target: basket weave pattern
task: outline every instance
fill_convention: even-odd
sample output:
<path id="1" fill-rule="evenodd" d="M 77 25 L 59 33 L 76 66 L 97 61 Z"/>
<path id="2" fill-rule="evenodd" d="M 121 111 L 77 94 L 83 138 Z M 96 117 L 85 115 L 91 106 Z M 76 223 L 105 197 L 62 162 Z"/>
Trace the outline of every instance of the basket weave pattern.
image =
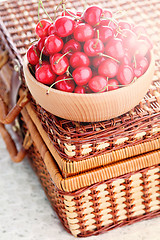
<path id="1" fill-rule="evenodd" d="M 72 193 L 68 193 L 59 191 L 51 180 L 47 170 L 42 159 L 34 146 L 29 152 L 29 156 L 34 169 L 38 175 L 44 189 L 53 207 L 56 211 L 65 228 L 75 236 L 83 237 L 107 231 L 117 227 L 130 224 L 140 220 L 150 218 L 159 215 L 160 207 L 159 201 L 160 187 L 160 166 L 155 166 L 130 174 L 126 174 L 121 177 L 96 184 L 88 188 Z"/>

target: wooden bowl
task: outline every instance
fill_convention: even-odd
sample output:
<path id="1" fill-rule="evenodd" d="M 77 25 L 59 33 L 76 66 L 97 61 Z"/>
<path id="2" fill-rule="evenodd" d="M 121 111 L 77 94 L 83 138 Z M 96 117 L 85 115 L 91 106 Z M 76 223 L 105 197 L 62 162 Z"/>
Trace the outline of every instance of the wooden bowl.
<path id="1" fill-rule="evenodd" d="M 52 88 L 47 96 L 46 92 L 48 91 L 48 86 L 40 83 L 32 76 L 29 70 L 28 65 L 27 57 L 25 55 L 23 67 L 26 83 L 32 95 L 36 102 L 46 110 L 55 115 L 62 118 L 75 121 L 86 122 L 95 122 L 99 121 L 108 120 L 119 116 L 127 112 L 133 108 L 139 103 L 146 93 L 151 83 L 154 72 L 155 61 L 154 59 L 153 52 L 151 52 L 150 57 L 150 63 L 149 67 L 146 72 L 133 83 L 125 87 L 120 88 L 116 90 L 111 91 L 102 93 L 80 94 L 74 93 L 70 93 L 58 90 Z"/>

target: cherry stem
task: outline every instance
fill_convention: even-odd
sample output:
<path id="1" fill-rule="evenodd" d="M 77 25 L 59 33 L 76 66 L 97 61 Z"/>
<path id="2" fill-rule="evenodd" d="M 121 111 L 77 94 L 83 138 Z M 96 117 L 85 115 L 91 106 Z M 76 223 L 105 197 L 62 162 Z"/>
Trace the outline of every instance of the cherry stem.
<path id="1" fill-rule="evenodd" d="M 67 52 L 60 57 L 54 64 L 58 64 L 61 59 L 69 53 L 71 52 L 71 50 Z"/>
<path id="2" fill-rule="evenodd" d="M 99 41 L 99 30 L 97 30 L 97 40 L 95 44 L 94 43 L 93 48 L 96 48 Z"/>
<path id="3" fill-rule="evenodd" d="M 65 4 L 63 1 L 63 0 L 57 5 L 54 16 L 54 20 L 56 20 L 56 15 L 57 11 L 60 6 Z M 63 9 L 65 9 L 64 7 Z"/>
<path id="4" fill-rule="evenodd" d="M 66 71 L 66 75 L 69 76 L 69 74 L 72 78 L 73 77 L 69 70 L 70 66 L 69 65 Z"/>
<path id="5" fill-rule="evenodd" d="M 38 54 L 35 47 L 33 47 L 33 50 L 38 57 L 40 56 Z"/>
<path id="6" fill-rule="evenodd" d="M 53 20 L 52 20 L 44 7 L 42 0 L 39 0 L 40 3 L 45 13 L 52 23 L 54 24 Z"/>
<path id="7" fill-rule="evenodd" d="M 122 31 L 120 27 L 117 29 L 116 28 L 117 33 L 121 34 L 122 36 L 127 37 L 125 34 L 122 34 Z"/>
<path id="8" fill-rule="evenodd" d="M 63 8 L 65 12 L 69 14 L 69 15 L 77 20 L 81 20 L 80 21 L 83 19 L 77 17 L 69 12 L 66 8 L 65 4 L 63 2 Z"/>
<path id="9" fill-rule="evenodd" d="M 101 53 L 99 53 L 99 56 L 103 56 L 111 59 L 117 62 L 118 63 L 120 63 L 120 61 L 108 55 Z"/>
<path id="10" fill-rule="evenodd" d="M 124 15 L 126 15 L 126 11 L 125 10 L 119 10 L 119 11 L 115 12 L 115 14 L 114 14 L 114 18 L 120 18 L 120 17 L 123 17 Z M 121 14 L 120 16 L 117 17 L 116 15 Z M 116 16 L 116 17 L 115 16 Z"/>
<path id="11" fill-rule="evenodd" d="M 73 78 L 65 78 L 67 79 L 62 79 L 51 84 L 49 88 L 46 93 L 48 95 L 51 88 L 55 85 L 60 82 L 62 82 L 66 80 L 73 80 Z"/>
<path id="12" fill-rule="evenodd" d="M 41 1 L 39 0 L 38 7 L 38 18 L 40 25 L 40 27 L 43 27 L 42 23 L 41 23 L 39 14 L 40 10 Z"/>
<path id="13" fill-rule="evenodd" d="M 42 64 L 42 57 L 43 51 L 45 47 L 44 45 L 43 47 L 40 54 L 39 61 L 40 67 Z"/>
<path id="14" fill-rule="evenodd" d="M 32 44 L 38 41 L 38 39 L 36 39 L 29 43 L 29 47 L 31 45 L 34 45 Z"/>

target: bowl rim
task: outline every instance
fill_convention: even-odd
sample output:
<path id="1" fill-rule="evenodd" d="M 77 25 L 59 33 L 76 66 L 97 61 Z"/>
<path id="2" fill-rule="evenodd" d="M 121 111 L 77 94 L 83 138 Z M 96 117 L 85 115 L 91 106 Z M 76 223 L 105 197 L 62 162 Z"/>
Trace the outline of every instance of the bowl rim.
<path id="1" fill-rule="evenodd" d="M 113 93 L 113 91 L 115 95 L 117 91 L 118 92 L 122 92 L 131 87 L 132 87 L 137 84 L 137 82 L 139 83 L 141 79 L 143 79 L 148 72 L 152 67 L 152 65 L 154 62 L 154 56 L 153 51 L 152 49 L 149 53 L 150 58 L 149 65 L 148 69 L 146 71 L 143 75 L 136 79 L 136 81 L 132 82 L 129 84 L 120 88 L 111 91 L 103 92 L 96 93 L 96 92 L 91 93 L 87 93 L 83 94 L 71 92 L 67 92 L 55 89 L 56 88 L 51 88 L 50 91 L 50 93 L 64 94 L 70 96 L 78 97 L 80 95 L 81 97 L 85 96 L 89 97 L 89 96 L 91 97 L 96 94 L 97 98 L 100 94 L 100 96 L 108 94 L 109 95 Z M 47 93 L 47 91 L 49 88 L 50 87 L 42 83 L 37 81 L 36 79 L 31 73 L 29 69 L 27 57 L 27 52 L 23 58 L 23 68 L 25 73 L 27 70 L 27 74 L 28 74 L 30 79 L 36 84 L 40 87 L 45 89 Z"/>

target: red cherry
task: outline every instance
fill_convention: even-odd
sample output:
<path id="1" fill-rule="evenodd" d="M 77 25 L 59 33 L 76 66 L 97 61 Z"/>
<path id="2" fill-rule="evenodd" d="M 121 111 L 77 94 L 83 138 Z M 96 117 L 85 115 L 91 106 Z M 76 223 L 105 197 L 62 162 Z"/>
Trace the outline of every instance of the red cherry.
<path id="1" fill-rule="evenodd" d="M 51 24 L 48 29 L 48 35 L 52 35 L 56 33 L 55 25 L 53 24 Z"/>
<path id="2" fill-rule="evenodd" d="M 62 16 L 62 17 L 57 18 L 55 22 L 55 27 L 57 35 L 61 37 L 66 37 L 72 34 L 74 29 L 75 22 L 74 21 L 71 17 L 66 16 Z"/>
<path id="3" fill-rule="evenodd" d="M 96 6 L 91 6 L 89 7 L 85 10 L 85 11 L 83 15 L 83 20 L 92 26 L 93 26 L 100 22 L 100 18 L 102 13 L 102 9 L 100 7 Z"/>
<path id="4" fill-rule="evenodd" d="M 133 62 L 132 66 L 134 73 L 136 77 L 140 77 L 148 68 L 149 64 L 147 58 L 145 57 L 140 56 L 136 56 L 136 63 Z"/>
<path id="5" fill-rule="evenodd" d="M 90 61 L 88 57 L 85 53 L 81 52 L 76 52 L 71 56 L 70 61 L 70 63 L 71 67 L 76 68 L 82 66 L 86 66 L 87 68 L 90 64 Z"/>
<path id="6" fill-rule="evenodd" d="M 49 62 L 45 61 L 44 60 L 41 64 L 41 66 L 40 66 L 39 62 L 37 63 L 35 67 L 35 72 L 39 67 L 43 66 L 44 65 L 49 65 Z"/>
<path id="7" fill-rule="evenodd" d="M 43 54 L 47 56 L 49 56 L 49 54 L 46 49 L 46 45 L 44 48 L 45 42 L 45 40 L 48 38 L 46 37 L 42 38 L 40 38 L 38 42 L 37 46 L 40 52 L 43 50 Z"/>
<path id="8" fill-rule="evenodd" d="M 117 78 L 119 82 L 123 85 L 126 85 L 131 83 L 134 77 L 134 73 L 132 68 L 128 65 L 121 65 L 119 68 L 117 75 Z"/>
<path id="9" fill-rule="evenodd" d="M 98 68 L 101 63 L 106 60 L 106 57 L 102 56 L 96 56 L 98 57 L 94 57 L 92 60 L 92 65 L 96 68 Z"/>
<path id="10" fill-rule="evenodd" d="M 119 84 L 117 80 L 115 79 L 109 79 L 108 82 L 108 89 L 106 90 L 110 91 L 115 90 L 119 88 Z"/>
<path id="11" fill-rule="evenodd" d="M 134 74 L 134 76 L 138 78 L 143 75 L 143 71 L 141 67 L 136 67 L 138 68 L 133 68 Z"/>
<path id="12" fill-rule="evenodd" d="M 146 43 L 146 41 L 142 39 L 141 41 L 141 39 L 137 41 L 136 51 L 136 55 L 137 54 L 141 56 L 145 56 L 149 50 L 150 46 L 148 43 L 147 41 Z"/>
<path id="13" fill-rule="evenodd" d="M 109 59 L 107 59 L 100 64 L 98 70 L 99 75 L 105 76 L 109 78 L 112 78 L 116 76 L 118 71 L 119 66 L 117 62 L 114 60 L 107 58 Z"/>
<path id="14" fill-rule="evenodd" d="M 138 37 L 142 34 L 146 34 L 146 30 L 143 26 L 139 25 L 135 25 L 137 26 L 134 26 L 133 31 Z"/>
<path id="15" fill-rule="evenodd" d="M 46 50 L 50 55 L 61 51 L 63 47 L 63 40 L 59 37 L 57 35 L 53 34 L 54 35 L 50 35 L 49 38 L 48 36 L 45 42 L 45 48 Z"/>
<path id="16" fill-rule="evenodd" d="M 92 71 L 89 67 L 85 67 L 81 66 L 83 67 L 79 67 L 74 70 L 72 74 L 73 77 L 77 85 L 82 86 L 88 83 L 88 82 L 92 76 Z"/>
<path id="17" fill-rule="evenodd" d="M 94 92 L 104 92 L 106 89 L 107 83 L 107 79 L 105 77 L 101 76 L 97 75 L 99 76 L 96 76 L 90 79 L 88 85 L 90 89 Z"/>
<path id="18" fill-rule="evenodd" d="M 27 57 L 28 61 L 31 65 L 36 65 L 39 61 L 40 53 L 38 49 L 35 45 L 33 45 L 28 49 L 27 53 Z"/>
<path id="19" fill-rule="evenodd" d="M 142 68 L 143 72 L 143 73 L 148 69 L 149 63 L 146 57 L 138 56 L 136 56 L 136 62 L 137 66 Z"/>
<path id="20" fill-rule="evenodd" d="M 54 72 L 55 73 L 58 75 L 62 75 L 66 72 L 68 67 L 69 67 L 69 62 L 66 56 L 63 56 L 63 55 L 59 53 L 55 53 L 54 55 L 50 57 L 50 62 L 52 69 Z"/>
<path id="21" fill-rule="evenodd" d="M 151 41 L 147 35 L 142 35 L 138 38 L 141 40 L 145 40 L 149 47 L 149 50 L 153 48 L 153 45 Z"/>
<path id="22" fill-rule="evenodd" d="M 100 26 L 96 29 L 99 31 L 99 39 L 104 43 L 106 43 L 111 37 L 112 39 L 114 32 L 113 34 L 113 29 L 111 27 L 105 26 Z M 95 38 L 98 38 L 98 34 L 96 30 L 95 33 Z"/>
<path id="23" fill-rule="evenodd" d="M 94 34 L 94 31 L 92 27 L 88 24 L 84 23 L 80 23 L 75 29 L 73 35 L 74 33 L 74 37 L 77 41 L 81 42 L 85 42 L 90 39 L 93 38 Z"/>
<path id="24" fill-rule="evenodd" d="M 40 20 L 37 25 L 36 28 L 36 34 L 41 38 L 49 36 L 48 35 L 48 28 L 50 27 L 51 23 L 49 21 L 45 20 Z"/>
<path id="25" fill-rule="evenodd" d="M 110 56 L 118 60 L 123 58 L 125 53 L 124 50 L 122 42 L 122 40 L 117 38 L 114 38 L 110 40 L 109 41 L 106 45 L 105 48 L 105 53 Z"/>
<path id="26" fill-rule="evenodd" d="M 135 48 L 137 44 L 137 37 L 135 33 L 129 29 L 124 29 L 123 28 L 121 37 L 125 48 L 129 49 L 129 50 L 131 53 L 135 51 Z"/>
<path id="27" fill-rule="evenodd" d="M 85 87 L 81 86 L 76 86 L 75 90 L 74 91 L 75 93 L 84 94 L 86 91 Z"/>
<path id="28" fill-rule="evenodd" d="M 126 65 L 130 65 L 131 63 L 131 56 L 128 51 L 125 51 L 125 53 L 123 59 L 121 61 L 122 64 Z"/>
<path id="29" fill-rule="evenodd" d="M 51 66 L 48 64 L 44 64 L 46 65 L 43 65 L 36 70 L 35 74 L 37 81 L 38 81 L 44 84 L 50 85 L 54 82 L 56 78 L 56 74 L 52 71 Z"/>
<path id="30" fill-rule="evenodd" d="M 114 21 L 110 20 L 108 24 L 109 28 L 110 27 L 115 31 L 117 29 L 118 25 L 118 20 L 117 22 L 114 18 Z"/>
<path id="31" fill-rule="evenodd" d="M 105 11 L 104 9 L 101 15 L 102 18 L 112 18 L 112 12 L 110 10 L 106 9 Z"/>
<path id="32" fill-rule="evenodd" d="M 62 16 L 69 16 L 70 17 L 72 15 L 76 16 L 76 14 L 71 11 L 65 12 L 67 11 L 63 11 L 62 14 Z"/>
<path id="33" fill-rule="evenodd" d="M 104 51 L 104 47 L 103 42 L 99 39 L 89 39 L 89 40 L 85 42 L 84 47 L 84 51 L 88 56 L 92 57 L 98 55 L 98 53 L 102 53 Z"/>
<path id="34" fill-rule="evenodd" d="M 76 14 L 76 16 L 82 17 L 80 16 L 82 16 L 82 12 L 78 11 Z"/>
<path id="35" fill-rule="evenodd" d="M 126 29 L 130 29 L 131 31 L 131 24 L 125 21 L 120 21 L 118 24 L 118 25 L 121 30 Z"/>
<path id="36" fill-rule="evenodd" d="M 58 83 L 55 84 L 55 88 L 62 91 L 69 92 L 73 92 L 75 87 L 75 83 L 74 80 L 70 79 L 71 80 L 66 80 L 69 78 L 65 73 L 64 75 L 58 76 L 55 81 L 56 82 Z M 62 80 L 64 79 L 64 81 L 60 81 Z"/>
<path id="37" fill-rule="evenodd" d="M 64 54 L 68 52 L 67 57 L 71 57 L 74 52 L 78 52 L 81 51 L 81 44 L 77 41 L 74 39 L 72 39 L 70 40 L 64 44 L 64 46 L 62 50 L 63 55 Z M 70 50 L 72 52 L 69 52 Z"/>

